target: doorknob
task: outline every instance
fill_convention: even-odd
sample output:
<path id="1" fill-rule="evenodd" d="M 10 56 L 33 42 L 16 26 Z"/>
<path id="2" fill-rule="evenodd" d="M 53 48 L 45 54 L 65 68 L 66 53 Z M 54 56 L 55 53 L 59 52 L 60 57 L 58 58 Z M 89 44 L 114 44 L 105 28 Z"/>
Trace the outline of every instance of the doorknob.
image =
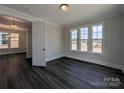
<path id="1" fill-rule="evenodd" d="M 45 51 L 45 49 L 42 50 Z"/>

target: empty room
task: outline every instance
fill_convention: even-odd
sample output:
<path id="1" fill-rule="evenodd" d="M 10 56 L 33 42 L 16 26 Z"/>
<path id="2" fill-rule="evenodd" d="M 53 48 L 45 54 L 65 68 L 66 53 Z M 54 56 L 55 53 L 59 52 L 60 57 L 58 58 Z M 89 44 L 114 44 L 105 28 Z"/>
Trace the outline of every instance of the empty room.
<path id="1" fill-rule="evenodd" d="M 0 88 L 3 89 L 124 89 L 124 4 L 1 4 L 0 7 Z"/>

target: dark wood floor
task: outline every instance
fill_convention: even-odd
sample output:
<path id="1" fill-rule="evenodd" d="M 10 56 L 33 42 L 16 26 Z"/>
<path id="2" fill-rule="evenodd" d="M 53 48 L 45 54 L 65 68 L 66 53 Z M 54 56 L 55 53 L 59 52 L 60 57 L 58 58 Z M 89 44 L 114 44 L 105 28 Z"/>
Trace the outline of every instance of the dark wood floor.
<path id="1" fill-rule="evenodd" d="M 105 88 L 124 88 L 124 74 L 119 70 L 107 67 L 89 63 L 76 60 L 68 58 L 65 57 L 54 60 L 47 63 L 47 67 L 46 68 L 38 67 L 32 67 L 31 64 L 31 60 L 26 60 L 25 58 L 25 54 L 14 54 L 16 55 L 12 55 L 0 56 L 0 88 L 2 89 L 6 88 L 27 89 L 60 89 L 58 88 L 67 89 L 73 89 L 78 88 L 83 89 L 90 88 L 88 89 Z"/>

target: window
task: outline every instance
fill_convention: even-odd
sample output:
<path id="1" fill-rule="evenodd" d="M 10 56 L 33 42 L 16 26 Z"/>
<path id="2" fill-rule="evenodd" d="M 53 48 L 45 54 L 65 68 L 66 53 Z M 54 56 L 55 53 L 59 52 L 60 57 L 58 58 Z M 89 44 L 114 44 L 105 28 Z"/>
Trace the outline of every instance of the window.
<path id="1" fill-rule="evenodd" d="M 97 26 L 92 26 L 92 52 L 101 53 L 102 53 L 102 48 L 103 44 L 102 43 L 103 39 L 102 41 L 102 25 L 95 25 Z"/>
<path id="2" fill-rule="evenodd" d="M 71 50 L 83 51 L 86 52 L 99 53 L 103 53 L 103 28 L 104 24 L 102 21 L 101 23 L 95 24 L 96 25 L 92 24 L 88 25 L 84 27 L 85 26 L 81 27 L 80 27 L 76 29 L 71 30 L 70 33 L 71 39 L 70 43 L 71 41 L 70 45 L 71 43 L 70 47 L 71 45 Z"/>
<path id="3" fill-rule="evenodd" d="M 19 46 L 19 34 L 15 33 L 11 33 L 11 48 L 18 48 Z"/>
<path id="4" fill-rule="evenodd" d="M 9 34 L 8 33 L 0 32 L 0 48 L 8 48 L 9 44 L 9 40 L 5 37 Z"/>
<path id="5" fill-rule="evenodd" d="M 72 30 L 71 31 L 71 36 L 70 34 L 71 38 L 71 50 L 77 50 L 77 31 L 78 30 L 74 29 Z"/>
<path id="6" fill-rule="evenodd" d="M 80 31 L 80 47 L 81 51 L 88 51 L 88 27 L 84 27 L 86 28 L 81 28 Z"/>
<path id="7" fill-rule="evenodd" d="M 0 49 L 9 48 L 19 48 L 19 34 L 17 33 L 10 33 L 4 32 L 0 32 Z M 6 36 L 10 35 L 10 37 L 8 37 Z"/>

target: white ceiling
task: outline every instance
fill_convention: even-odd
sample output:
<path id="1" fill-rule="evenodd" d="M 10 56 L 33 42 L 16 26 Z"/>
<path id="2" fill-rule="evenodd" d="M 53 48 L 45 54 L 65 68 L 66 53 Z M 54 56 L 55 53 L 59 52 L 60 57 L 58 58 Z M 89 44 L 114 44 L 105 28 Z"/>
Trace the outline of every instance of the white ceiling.
<path id="1" fill-rule="evenodd" d="M 9 5 L 4 5 L 4 6 L 18 10 L 31 15 L 42 18 L 62 26 L 72 25 L 71 24 L 83 22 L 98 18 L 108 16 L 110 16 L 121 13 L 121 9 L 122 5 L 118 5 L 102 4 L 96 5 L 98 4 L 92 5 L 94 4 L 74 4 L 70 5 L 70 8 L 68 12 L 64 12 L 59 9 L 59 5 L 57 4 L 37 4 L 39 5 L 33 4 L 18 4 L 14 5 L 13 4 Z"/>
<path id="2" fill-rule="evenodd" d="M 31 22 L 23 20 L 19 18 L 15 18 L 14 16 L 14 20 L 12 16 L 9 16 L 0 14 L 0 29 L 5 30 L 9 30 L 13 28 L 9 28 L 11 27 L 9 26 L 14 24 L 18 27 L 17 28 L 12 30 L 25 30 L 25 32 L 28 28 L 29 27 L 31 26 Z"/>

